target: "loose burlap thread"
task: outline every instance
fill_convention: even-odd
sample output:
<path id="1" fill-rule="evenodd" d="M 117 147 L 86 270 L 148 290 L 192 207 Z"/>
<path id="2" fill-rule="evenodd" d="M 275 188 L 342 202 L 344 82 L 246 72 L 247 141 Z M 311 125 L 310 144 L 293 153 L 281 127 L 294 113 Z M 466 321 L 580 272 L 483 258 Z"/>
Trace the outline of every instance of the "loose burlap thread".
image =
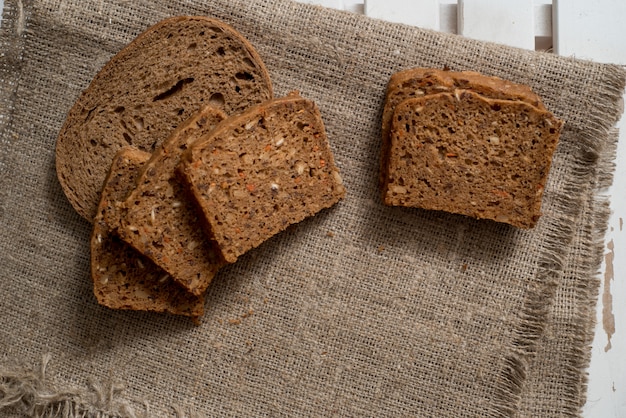
<path id="1" fill-rule="evenodd" d="M 599 191 L 611 182 L 619 103 L 625 81 L 624 71 L 617 67 L 499 46 L 283 0 L 154 1 L 6 0 L 0 40 L 4 54 L 0 59 L 0 220 L 0 252 L 3 298 L 0 302 L 0 413 L 45 416 L 452 416 L 578 416 L 585 399 L 585 370 L 588 364 L 602 240 L 609 207 Z M 55 138 L 73 101 L 110 57 L 151 24 L 171 15 L 198 14 L 220 18 L 245 34 L 266 62 L 278 96 L 295 89 L 318 103 L 349 195 L 337 206 L 288 229 L 222 271 L 208 290 L 205 319 L 198 328 L 184 318 L 137 312 L 112 311 L 97 305 L 91 291 L 88 262 L 90 225 L 73 212 L 56 179 L 54 157 Z M 376 182 L 384 88 L 392 72 L 414 66 L 474 70 L 528 84 L 542 97 L 547 107 L 566 122 L 545 193 L 542 219 L 534 230 L 524 232 L 505 225 L 436 212 L 382 206 Z"/>

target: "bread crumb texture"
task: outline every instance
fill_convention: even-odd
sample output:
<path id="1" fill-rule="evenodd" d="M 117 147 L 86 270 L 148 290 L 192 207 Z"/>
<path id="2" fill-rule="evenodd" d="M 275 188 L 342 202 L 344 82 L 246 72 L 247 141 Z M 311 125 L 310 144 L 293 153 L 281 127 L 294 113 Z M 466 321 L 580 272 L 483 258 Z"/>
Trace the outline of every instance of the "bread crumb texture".
<path id="1" fill-rule="evenodd" d="M 204 292 L 222 264 L 219 253 L 203 231 L 203 227 L 193 202 L 188 199 L 184 184 L 177 177 L 176 168 L 180 161 L 182 153 L 195 141 L 209 134 L 226 116 L 222 111 L 209 105 L 181 124 L 171 135 L 152 155 L 139 176 L 135 187 L 124 202 L 118 231 L 123 240 L 127 242 L 166 271 L 182 286 L 198 296 Z"/>
<path id="2" fill-rule="evenodd" d="M 527 86 L 492 76 L 487 76 L 476 72 L 466 71 L 457 72 L 428 68 L 412 68 L 392 74 L 387 87 L 386 96 L 382 119 L 382 136 L 380 182 L 381 186 L 387 173 L 389 156 L 391 120 L 396 106 L 406 99 L 417 98 L 433 94 L 446 93 L 457 93 L 462 89 L 475 92 L 487 98 L 507 100 L 517 100 L 525 102 L 540 109 L 545 110 L 540 98 Z"/>
<path id="3" fill-rule="evenodd" d="M 142 166 L 151 155 L 129 147 L 121 149 L 114 159 L 105 184 L 95 220 L 91 241 L 91 272 L 94 293 L 99 303 L 109 308 L 159 312 L 188 316 L 196 320 L 203 315 L 204 308 L 204 299 L 187 292 L 173 281 L 171 276 L 120 239 L 114 232 L 111 223 L 117 222 L 119 205 L 136 180 Z"/>
<path id="4" fill-rule="evenodd" d="M 314 103 L 293 94 L 284 98 L 268 101 L 220 124 L 207 139 L 193 144 L 182 161 L 181 171 L 206 219 L 210 234 L 217 243 L 224 259 L 232 263 L 241 255 L 291 225 L 337 203 L 346 193 L 331 151 L 319 111 Z"/>
<path id="5" fill-rule="evenodd" d="M 415 207 L 444 211 L 506 223 L 522 228 L 534 227 L 540 215 L 541 201 L 553 154 L 559 138 L 562 122 L 546 111 L 519 100 L 487 99 L 472 91 L 458 90 L 453 93 L 440 93 L 405 100 L 396 106 L 391 123 L 388 173 L 383 186 L 384 202 L 389 205 Z"/>
<path id="6" fill-rule="evenodd" d="M 233 28 L 217 20 L 204 17 L 183 16 L 167 19 L 149 28 L 110 60 L 95 77 L 70 110 L 58 137 L 56 149 L 56 166 L 58 178 L 67 197 L 79 214 L 89 220 L 93 220 L 105 176 L 115 154 L 122 147 L 131 145 L 147 152 L 153 152 L 181 122 L 209 103 L 228 114 L 233 114 L 272 97 L 272 88 L 268 72 L 254 48 Z"/>

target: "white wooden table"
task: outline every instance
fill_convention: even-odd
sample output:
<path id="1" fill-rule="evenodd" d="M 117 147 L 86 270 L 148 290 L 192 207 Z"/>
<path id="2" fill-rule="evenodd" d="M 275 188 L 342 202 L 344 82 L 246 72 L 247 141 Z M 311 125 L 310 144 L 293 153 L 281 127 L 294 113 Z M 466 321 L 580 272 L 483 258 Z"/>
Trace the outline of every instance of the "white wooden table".
<path id="1" fill-rule="evenodd" d="M 313 3 L 363 14 L 373 17 L 461 35 L 483 40 L 494 41 L 528 49 L 549 50 L 561 55 L 578 57 L 602 62 L 626 65 L 626 1 L 620 0 L 467 0 L 298 0 L 307 3 Z M 613 186 L 606 192 L 611 196 L 612 215 L 609 222 L 609 230 L 605 238 L 606 254 L 601 273 L 602 282 L 597 307 L 597 322 L 591 360 L 587 403 L 583 409 L 584 418 L 626 418 L 626 305 L 623 301 L 626 295 L 626 212 L 626 117 L 619 122 L 621 132 L 617 154 L 616 169 Z M 614 322 L 615 330 L 609 339 L 603 321 Z"/>
<path id="2" fill-rule="evenodd" d="M 626 2 L 622 0 L 553 0 L 520 0 L 359 0 L 299 0 L 368 15 L 374 17 L 462 35 L 479 39 L 496 41 L 530 49 L 545 50 L 552 48 L 558 54 L 626 65 L 626 21 Z M 583 414 L 587 418 L 626 418 L 626 305 L 623 301 L 626 294 L 626 191 L 626 122 L 624 117 L 620 123 L 621 133 L 617 156 L 614 184 L 607 192 L 611 197 L 612 214 L 605 242 L 607 247 L 605 261 L 601 273 L 603 282 L 597 307 L 597 324 L 592 354 L 587 404 Z M 609 340 L 602 321 L 609 318 L 611 312 L 616 329 L 610 339 L 611 348 L 607 350 Z M 613 297 L 612 309 L 603 314 L 609 294 Z M 489 17 L 499 25 L 484 25 L 485 20 Z M 3 7 L 4 0 L 0 0 L 0 11 Z"/>

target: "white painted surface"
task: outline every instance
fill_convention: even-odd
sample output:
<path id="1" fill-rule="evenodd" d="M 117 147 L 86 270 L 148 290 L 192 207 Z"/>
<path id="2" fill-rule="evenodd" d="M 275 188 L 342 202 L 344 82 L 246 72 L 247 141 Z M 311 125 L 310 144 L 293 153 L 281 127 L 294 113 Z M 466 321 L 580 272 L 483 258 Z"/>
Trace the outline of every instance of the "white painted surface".
<path id="1" fill-rule="evenodd" d="M 552 37 L 552 5 L 550 0 L 545 0 L 543 1 L 534 1 L 534 35 L 537 37 Z"/>
<path id="2" fill-rule="evenodd" d="M 528 49 L 535 49 L 534 5 L 532 0 L 459 0 L 457 10 L 458 33 L 466 37 L 486 41 L 496 42 L 511 46 Z"/>
<path id="3" fill-rule="evenodd" d="M 554 18 L 555 33 L 554 40 L 555 52 L 561 55 L 593 59 L 599 62 L 616 63 L 626 64 L 626 30 L 624 29 L 626 16 L 626 2 L 622 0 L 597 0 L 591 1 L 555 0 L 554 5 Z"/>
<path id="4" fill-rule="evenodd" d="M 344 0 L 344 10 L 360 14 L 364 14 L 364 1 L 362 0 Z"/>
<path id="5" fill-rule="evenodd" d="M 338 9 L 343 9 L 343 0 L 298 0 L 302 3 L 314 4 L 319 5 L 326 7 Z"/>
<path id="6" fill-rule="evenodd" d="M 417 1 L 395 0 L 366 0 L 364 10 L 366 15 L 375 18 L 383 19 L 392 22 L 407 24 L 426 29 L 439 30 L 440 3 L 439 0 L 423 0 Z"/>
<path id="7" fill-rule="evenodd" d="M 313 4 L 336 9 L 349 11 L 355 13 L 364 13 L 364 6 L 363 1 L 355 0 L 296 0 L 302 3 Z"/>

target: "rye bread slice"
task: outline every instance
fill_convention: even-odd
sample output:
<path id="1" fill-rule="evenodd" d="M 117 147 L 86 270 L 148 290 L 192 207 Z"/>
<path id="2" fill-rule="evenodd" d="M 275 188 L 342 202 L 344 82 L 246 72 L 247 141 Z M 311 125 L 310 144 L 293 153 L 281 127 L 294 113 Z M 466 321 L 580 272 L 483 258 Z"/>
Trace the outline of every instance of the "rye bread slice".
<path id="1" fill-rule="evenodd" d="M 209 105 L 181 124 L 172 134 L 153 154 L 142 170 L 135 187 L 127 197 L 122 209 L 123 215 L 120 219 L 118 233 L 124 240 L 167 272 L 182 286 L 192 293 L 198 295 L 204 292 L 222 264 L 214 244 L 207 238 L 193 202 L 187 198 L 183 183 L 177 178 L 175 170 L 183 152 L 196 140 L 210 133 L 218 123 L 227 117 L 223 112 Z"/>
<path id="2" fill-rule="evenodd" d="M 205 17 L 180 16 L 167 19 L 149 28 L 110 60 L 99 72 L 73 105 L 59 134 L 56 147 L 56 168 L 59 181 L 68 199 L 79 214 L 91 222 L 95 214 L 103 182 L 115 153 L 124 146 L 132 145 L 146 152 L 152 152 L 184 120 L 207 104 L 212 104 L 229 114 L 237 113 L 254 104 L 262 102 L 272 97 L 272 87 L 269 75 L 259 55 L 242 35 L 223 22 Z"/>
<path id="3" fill-rule="evenodd" d="M 416 207 L 457 213 L 481 219 L 489 219 L 522 228 L 532 228 L 539 218 L 543 192 L 563 123 L 548 112 L 520 101 L 487 99 L 477 93 L 458 89 L 455 93 L 443 93 L 405 100 L 396 106 L 392 121 L 388 176 L 384 185 L 384 200 L 387 205 Z"/>
<path id="4" fill-rule="evenodd" d="M 223 122 L 206 139 L 197 142 L 184 154 L 180 169 L 207 221 L 209 232 L 218 245 L 224 260 L 234 262 L 240 256 L 289 226 L 337 203 L 346 193 L 331 151 L 319 110 L 313 102 L 294 94 L 283 98 L 271 100 Z"/>
<path id="5" fill-rule="evenodd" d="M 117 221 L 119 204 L 133 185 L 142 165 L 148 160 L 150 154 L 128 147 L 119 151 L 113 160 L 109 175 L 106 179 L 101 199 L 94 222 L 93 232 L 91 238 L 91 272 L 95 296 L 100 304 L 109 308 L 161 312 L 192 317 L 195 321 L 202 316 L 204 308 L 204 299 L 191 294 L 175 283 L 169 275 L 114 234 L 111 224 Z"/>
<path id="6" fill-rule="evenodd" d="M 391 125 L 391 119 L 396 106 L 406 99 L 447 92 L 453 92 L 457 89 L 463 89 L 475 92 L 489 98 L 505 100 L 518 100 L 534 106 L 542 110 L 546 110 L 539 96 L 528 86 L 516 83 L 496 77 L 488 76 L 475 72 L 468 71 L 458 72 L 441 70 L 429 68 L 412 68 L 392 74 L 387 87 L 382 119 L 382 133 L 380 181 L 381 187 L 386 175 L 389 149 L 389 132 Z"/>

